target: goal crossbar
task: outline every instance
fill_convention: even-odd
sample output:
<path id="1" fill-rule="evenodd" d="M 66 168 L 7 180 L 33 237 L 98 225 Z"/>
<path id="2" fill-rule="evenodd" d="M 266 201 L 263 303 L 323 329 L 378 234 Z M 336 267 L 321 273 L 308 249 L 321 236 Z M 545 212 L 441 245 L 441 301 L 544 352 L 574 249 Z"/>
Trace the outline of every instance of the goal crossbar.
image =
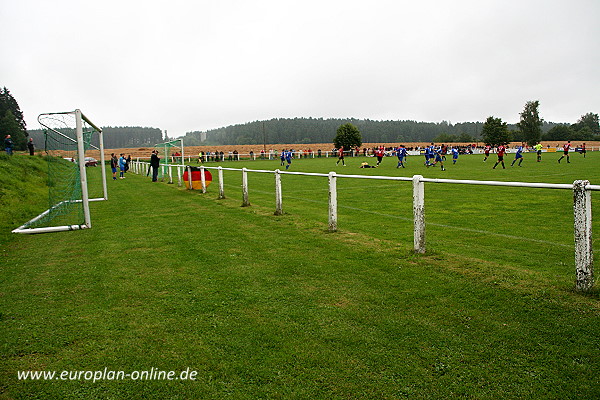
<path id="1" fill-rule="evenodd" d="M 77 144 L 77 161 L 79 172 L 79 183 L 81 186 L 81 199 L 77 199 L 63 200 L 49 207 L 48 209 L 16 229 L 12 230 L 12 233 L 26 233 L 26 234 L 55 232 L 87 229 L 91 228 L 91 219 L 89 207 L 89 202 L 94 201 L 102 201 L 108 199 L 106 178 L 104 149 L 102 129 L 99 128 L 93 123 L 78 109 L 74 111 L 68 112 L 50 113 L 40 114 L 37 119 L 44 128 L 53 132 L 63 138 L 67 139 L 71 142 Z M 50 215 L 54 211 L 71 203 L 82 203 L 84 219 L 84 224 L 78 224 L 31 228 L 29 226 L 37 222 Z M 90 199 L 88 194 L 87 177 L 85 162 L 85 144 L 100 151 L 100 161 L 103 193 L 103 197 Z M 50 117 L 54 115 L 75 115 L 75 126 L 76 140 L 60 132 L 41 120 L 45 117 Z M 98 133 L 99 147 L 92 145 L 90 141 L 84 143 L 83 120 Z"/>

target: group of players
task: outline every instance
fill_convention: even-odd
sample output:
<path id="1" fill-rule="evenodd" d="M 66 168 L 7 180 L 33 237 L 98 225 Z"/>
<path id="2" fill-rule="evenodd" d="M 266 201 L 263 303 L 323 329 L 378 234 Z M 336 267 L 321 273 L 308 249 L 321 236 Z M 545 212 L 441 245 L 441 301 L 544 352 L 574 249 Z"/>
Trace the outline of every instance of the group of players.
<path id="1" fill-rule="evenodd" d="M 452 146 L 449 150 L 447 145 L 436 146 L 433 142 L 424 149 L 425 167 L 434 167 L 439 163 L 442 171 L 446 170 L 444 164 L 447 154 L 451 152 L 453 165 L 457 163 L 460 153 L 458 147 Z M 406 160 L 408 156 L 408 151 L 404 145 L 400 145 L 396 148 L 393 148 L 392 154 L 396 156 L 398 160 L 396 168 L 405 168 Z M 365 162 L 361 163 L 360 168 L 375 168 L 380 165 L 385 155 L 385 147 L 374 148 L 374 156 L 376 159 L 376 165 L 372 166 Z M 286 171 L 291 166 L 295 151 L 291 150 L 282 150 L 280 156 L 281 166 L 286 165 Z M 504 158 L 507 150 L 504 145 L 498 145 L 496 149 L 497 160 L 493 167 L 494 170 L 500 164 L 504 170 L 505 168 Z M 523 155 L 524 147 L 521 145 L 516 148 L 515 157 L 510 165 L 515 166 L 515 162 L 520 167 L 523 161 Z M 570 164 L 569 152 L 571 148 L 571 142 L 569 141 L 563 145 L 563 150 L 564 154 L 558 160 L 559 164 L 564 157 Z M 345 161 L 345 150 L 342 145 L 337 151 L 338 158 L 336 164 L 346 166 Z M 537 162 L 541 162 L 542 152 L 543 145 L 539 143 L 533 147 L 537 154 Z M 484 148 L 484 158 L 483 162 L 487 162 L 493 147 L 487 144 Z M 585 158 L 586 152 L 586 146 L 584 142 L 578 150 Z"/>
<path id="2" fill-rule="evenodd" d="M 437 147 L 432 142 L 431 145 L 426 147 L 424 150 L 425 160 L 425 166 L 430 167 L 435 166 L 439 163 L 442 171 L 445 171 L 444 162 L 448 153 L 448 147 L 444 145 Z M 404 145 L 399 145 L 398 147 L 393 149 L 392 153 L 398 158 L 398 163 L 396 168 L 404 168 L 406 167 L 405 163 L 408 155 L 408 151 Z M 375 149 L 374 150 L 374 156 L 377 158 L 376 165 L 372 166 L 365 162 L 361 163 L 360 168 L 375 168 L 380 165 L 385 155 L 385 147 L 380 147 Z M 341 162 L 344 167 L 345 165 L 344 155 L 345 151 L 343 146 L 337 150 L 338 156 L 337 165 Z M 450 150 L 452 157 L 453 164 L 456 164 L 459 156 L 459 149 L 453 146 Z"/>
<path id="3" fill-rule="evenodd" d="M 500 163 L 505 170 L 504 157 L 506 150 L 504 145 L 498 146 L 496 151 L 498 159 L 492 168 L 495 169 Z M 559 164 L 565 157 L 568 164 L 570 161 L 569 152 L 571 149 L 571 141 L 569 141 L 563 145 L 563 155 L 557 160 Z M 520 167 L 523 160 L 523 145 L 517 147 L 517 152 L 515 153 L 515 157 L 511 164 L 512 167 L 518 160 L 518 166 Z M 539 143 L 533 147 L 537 155 L 537 162 L 541 162 L 543 146 Z M 483 162 L 487 161 L 492 147 L 486 144 L 484 151 L 485 156 Z M 585 158 L 586 155 L 586 145 L 584 142 L 578 150 Z"/>
<path id="4" fill-rule="evenodd" d="M 427 167 L 435 166 L 439 163 L 442 171 L 445 171 L 444 162 L 448 153 L 448 148 L 446 145 L 436 146 L 432 143 L 424 149 L 425 165 Z M 393 153 L 398 159 L 398 163 L 396 168 L 405 168 L 405 164 L 408 153 L 405 145 L 401 145 L 393 149 Z M 371 166 L 365 162 L 361 163 L 360 168 L 375 168 L 379 166 L 385 154 L 385 150 L 383 147 L 375 148 L 374 155 L 377 159 L 376 166 Z M 493 167 L 494 170 L 499 164 L 505 169 L 504 157 L 507 150 L 504 145 L 498 145 L 496 149 L 497 160 Z M 511 164 L 511 168 L 516 163 L 520 168 L 523 161 L 523 155 L 524 147 L 521 145 L 516 148 L 515 157 Z M 569 141 L 563 145 L 563 154 L 558 160 L 558 164 L 565 158 L 570 164 L 569 152 L 571 149 L 571 142 Z M 543 145 L 539 143 L 533 147 L 537 155 L 537 162 L 541 162 L 542 152 Z M 459 153 L 458 148 L 453 146 L 450 150 L 453 164 L 458 161 Z M 336 165 L 340 163 L 345 167 L 344 152 L 343 145 L 338 151 L 338 158 Z M 483 162 L 486 162 L 493 148 L 489 145 L 484 146 L 484 158 Z M 578 150 L 585 158 L 586 152 L 586 146 L 584 142 Z M 287 170 L 291 162 L 291 151 L 289 155 Z M 283 154 L 282 156 L 282 166 L 283 164 Z"/>

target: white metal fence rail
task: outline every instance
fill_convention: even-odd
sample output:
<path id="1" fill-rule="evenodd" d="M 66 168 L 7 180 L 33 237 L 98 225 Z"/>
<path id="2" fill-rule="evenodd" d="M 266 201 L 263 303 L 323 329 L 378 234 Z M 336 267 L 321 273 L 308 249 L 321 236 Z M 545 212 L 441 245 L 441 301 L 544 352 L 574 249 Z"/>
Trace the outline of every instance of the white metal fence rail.
<path id="1" fill-rule="evenodd" d="M 425 208 L 425 183 L 436 183 L 535 188 L 572 190 L 573 194 L 575 257 L 576 271 L 576 289 L 582 291 L 589 291 L 594 286 L 593 269 L 591 190 L 600 190 L 600 185 L 592 185 L 586 180 L 578 180 L 571 184 L 560 184 L 517 182 L 462 180 L 426 178 L 420 175 L 408 177 L 374 176 L 337 174 L 333 171 L 328 174 L 258 169 L 215 167 L 199 166 L 201 172 L 202 192 L 206 194 L 206 186 L 204 170 L 218 170 L 219 194 L 219 199 L 225 198 L 223 172 L 225 170 L 242 172 L 242 206 L 250 206 L 247 173 L 269 173 L 275 175 L 275 215 L 283 214 L 281 182 L 281 174 L 324 177 L 328 178 L 329 185 L 328 196 L 329 200 L 328 221 L 329 230 L 333 232 L 337 230 L 337 178 L 343 178 L 385 180 L 412 182 L 413 190 L 413 241 L 414 251 L 418 253 L 426 253 Z M 178 184 L 182 187 L 182 170 L 187 169 L 190 178 L 192 167 L 181 165 L 160 166 L 164 169 L 163 174 L 172 183 L 172 168 L 177 168 Z M 143 173 L 150 167 L 148 162 L 135 161 L 133 169 L 135 173 Z M 188 179 L 188 189 L 193 189 L 192 180 Z"/>

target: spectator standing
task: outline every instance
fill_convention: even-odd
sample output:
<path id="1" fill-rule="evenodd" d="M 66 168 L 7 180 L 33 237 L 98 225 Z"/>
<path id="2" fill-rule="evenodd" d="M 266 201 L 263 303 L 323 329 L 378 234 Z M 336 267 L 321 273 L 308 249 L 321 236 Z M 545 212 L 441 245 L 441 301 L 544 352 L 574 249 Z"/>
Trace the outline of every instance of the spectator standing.
<path id="1" fill-rule="evenodd" d="M 11 138 L 11 135 L 7 135 L 5 138 L 4 142 L 6 154 L 8 155 L 12 155 L 13 153 L 13 142 Z"/>
<path id="2" fill-rule="evenodd" d="M 152 169 L 152 182 L 156 182 L 157 181 L 158 171 L 160 164 L 160 159 L 158 156 L 158 151 L 153 149 L 150 161 L 150 165 Z"/>
<path id="3" fill-rule="evenodd" d="M 126 159 L 124 155 L 124 153 L 121 153 L 118 161 L 120 173 L 120 179 L 124 179 L 125 178 L 124 176 L 126 164 Z"/>
<path id="4" fill-rule="evenodd" d="M 116 175 L 118 163 L 118 160 L 115 154 L 116 153 L 111 153 L 111 161 L 110 159 L 111 170 L 113 174 L 113 180 L 115 180 L 117 179 Z"/>
<path id="5" fill-rule="evenodd" d="M 28 151 L 29 149 L 30 156 L 34 156 L 34 147 L 33 138 L 29 138 L 27 145 Z"/>

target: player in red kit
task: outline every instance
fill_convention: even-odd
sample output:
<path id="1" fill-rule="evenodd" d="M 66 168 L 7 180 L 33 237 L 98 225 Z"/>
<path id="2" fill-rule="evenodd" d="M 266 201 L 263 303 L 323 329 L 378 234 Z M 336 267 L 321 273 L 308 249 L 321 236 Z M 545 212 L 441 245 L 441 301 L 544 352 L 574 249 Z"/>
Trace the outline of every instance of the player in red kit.
<path id="1" fill-rule="evenodd" d="M 491 150 L 491 146 L 490 145 L 486 145 L 484 149 L 484 152 L 485 156 L 483 161 L 486 162 L 489 156 L 490 150 Z"/>
<path id="2" fill-rule="evenodd" d="M 569 141 L 563 145 L 563 150 L 564 154 L 558 160 L 558 164 L 565 156 L 567 159 L 567 163 L 570 163 L 569 157 L 569 153 L 568 155 L 571 146 L 571 142 Z"/>
<path id="3" fill-rule="evenodd" d="M 499 145 L 497 149 L 497 154 L 498 160 L 495 164 L 493 168 L 494 170 L 498 164 L 501 163 L 504 170 L 505 168 L 504 160 L 504 155 L 506 151 L 506 148 L 503 146 L 505 145 Z"/>
<path id="4" fill-rule="evenodd" d="M 344 155 L 344 148 L 342 145 L 338 151 L 338 159 L 336 163 L 337 166 L 341 160 L 342 163 L 344 167 L 345 166 Z"/>

